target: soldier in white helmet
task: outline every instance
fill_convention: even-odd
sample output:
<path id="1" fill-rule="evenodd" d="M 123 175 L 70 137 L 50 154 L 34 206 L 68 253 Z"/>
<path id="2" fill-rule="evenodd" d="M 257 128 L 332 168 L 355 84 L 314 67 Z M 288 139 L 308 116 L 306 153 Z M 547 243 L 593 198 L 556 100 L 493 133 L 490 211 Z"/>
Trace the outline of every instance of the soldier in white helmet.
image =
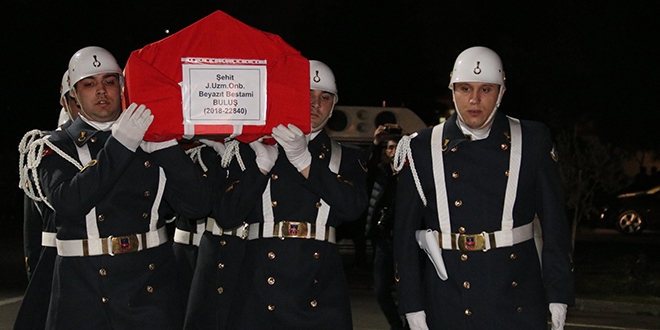
<path id="1" fill-rule="evenodd" d="M 239 153 L 241 157 L 234 157 L 229 167 L 228 187 L 215 214 L 218 223 L 246 224 L 244 256 L 239 272 L 238 281 L 233 288 L 216 288 L 215 294 L 232 294 L 227 323 L 205 328 L 223 329 L 353 329 L 348 289 L 336 240 L 336 228 L 341 222 L 356 220 L 367 206 L 365 160 L 362 151 L 355 147 L 340 145 L 329 137 L 324 129 L 338 99 L 334 74 L 327 65 L 318 61 L 310 61 L 310 101 L 311 131 L 308 135 L 295 125 L 283 125 L 273 128 L 272 136 L 278 144 L 270 145 L 258 141 L 247 144 L 227 144 L 224 160 Z M 218 273 L 231 270 L 226 266 Z"/>
<path id="2" fill-rule="evenodd" d="M 574 303 L 571 247 L 557 165 L 557 156 L 547 127 L 541 123 L 508 117 L 498 110 L 505 90 L 505 76 L 500 58 L 493 50 L 483 47 L 472 47 L 461 53 L 456 59 L 449 86 L 452 91 L 456 112 L 444 123 L 403 138 L 399 144 L 394 165 L 400 170 L 396 210 L 394 252 L 400 312 L 405 314 L 411 329 L 546 329 L 550 310 L 553 329 L 563 329 L 567 307 Z M 537 215 L 542 229 L 543 247 L 535 245 L 534 220 Z"/>
<path id="3" fill-rule="evenodd" d="M 27 168 L 35 174 L 29 188 L 35 198 L 43 201 L 54 213 L 57 253 L 46 329 L 181 329 L 183 317 L 181 302 L 177 295 L 174 257 L 165 226 L 166 216 L 175 212 L 194 218 L 206 215 L 208 209 L 202 177 L 176 141 L 147 142 L 142 139 L 153 118 L 149 108 L 132 104 L 122 112 L 123 73 L 112 54 L 100 47 L 86 47 L 75 53 L 69 63 L 70 92 L 79 106 L 79 117 L 69 125 L 31 143 Z"/>
<path id="4" fill-rule="evenodd" d="M 53 270 L 56 256 L 54 213 L 43 201 L 37 201 L 30 198 L 29 194 L 24 194 L 23 222 L 23 238 L 26 267 L 29 282 L 14 323 L 14 329 L 44 329 L 49 305 Z M 68 70 L 63 75 L 60 87 L 60 98 L 59 102 L 62 107 L 59 116 L 57 129 L 59 130 L 71 124 L 70 114 L 76 117 L 78 109 L 74 99 L 69 95 Z M 47 131 L 31 130 L 24 136 L 19 146 L 21 175 L 21 187 L 25 186 L 24 181 L 30 180 L 24 172 L 29 143 L 51 133 Z"/>
<path id="5" fill-rule="evenodd" d="M 69 121 L 74 121 L 78 116 L 79 107 L 75 99 L 70 92 L 69 80 L 68 69 L 63 75 L 60 87 L 60 104 L 62 107 L 59 118 L 58 123 L 58 127 L 60 127 Z"/>

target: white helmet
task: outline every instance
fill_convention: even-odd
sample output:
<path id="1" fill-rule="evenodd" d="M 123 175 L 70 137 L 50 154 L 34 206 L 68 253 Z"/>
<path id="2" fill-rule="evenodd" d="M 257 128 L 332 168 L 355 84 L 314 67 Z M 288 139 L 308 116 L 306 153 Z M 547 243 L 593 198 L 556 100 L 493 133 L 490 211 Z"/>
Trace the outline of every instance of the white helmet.
<path id="1" fill-rule="evenodd" d="M 497 84 L 504 88 L 505 84 L 505 75 L 500 57 L 492 50 L 485 47 L 478 46 L 464 50 L 457 58 L 450 76 L 449 88 L 453 90 L 453 84 L 460 82 L 479 82 Z"/>
<path id="2" fill-rule="evenodd" d="M 449 89 L 453 90 L 454 84 L 460 82 L 475 82 L 496 84 L 500 86 L 498 96 L 495 107 L 495 111 L 500 105 L 505 88 L 505 75 L 502 63 L 499 55 L 492 50 L 486 47 L 476 46 L 464 50 L 457 58 L 455 62 L 454 67 L 450 75 Z M 486 123 L 489 123 L 495 112 L 494 110 Z M 457 110 L 456 102 L 454 97 L 454 103 Z"/>
<path id="3" fill-rule="evenodd" d="M 70 91 L 68 70 L 64 72 L 61 82 L 60 89 L 60 98 L 59 102 L 61 106 L 66 107 L 67 100 L 66 99 L 65 95 Z"/>
<path id="4" fill-rule="evenodd" d="M 69 82 L 68 81 L 69 79 L 68 70 L 64 72 L 61 82 L 60 89 L 60 99 L 61 101 L 70 90 Z"/>
<path id="5" fill-rule="evenodd" d="M 116 61 L 113 55 L 104 48 L 94 46 L 90 46 L 79 50 L 70 59 L 68 71 L 69 75 L 69 85 L 71 89 L 78 81 L 96 74 L 105 73 L 115 73 L 119 74 L 120 81 L 120 85 L 123 89 L 124 80 L 123 77 L 122 70 Z"/>
<path id="6" fill-rule="evenodd" d="M 334 103 L 336 104 L 338 100 L 338 93 L 335 78 L 333 73 L 331 69 L 325 64 L 319 61 L 314 60 L 310 60 L 310 90 L 320 90 L 334 94 Z"/>

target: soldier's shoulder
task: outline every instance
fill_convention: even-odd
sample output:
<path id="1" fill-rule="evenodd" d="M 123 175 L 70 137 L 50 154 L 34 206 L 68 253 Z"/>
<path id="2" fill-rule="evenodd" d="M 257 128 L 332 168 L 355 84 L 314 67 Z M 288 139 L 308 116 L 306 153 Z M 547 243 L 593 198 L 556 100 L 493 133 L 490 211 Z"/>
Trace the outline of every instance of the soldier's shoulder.
<path id="1" fill-rule="evenodd" d="M 55 130 L 53 131 L 48 131 L 46 135 L 45 133 L 42 138 L 42 139 L 46 139 L 51 143 L 59 147 L 61 147 L 71 142 L 71 138 L 65 131 L 61 130 Z"/>
<path id="2" fill-rule="evenodd" d="M 540 141 L 548 140 L 552 139 L 552 135 L 549 127 L 545 124 L 541 122 L 532 120 L 521 120 L 521 126 L 523 139 L 527 141 L 538 141 L 536 143 L 541 143 Z"/>
<path id="3" fill-rule="evenodd" d="M 416 146 L 424 145 L 425 146 L 429 144 L 430 144 L 431 138 L 432 138 L 433 128 L 427 128 L 420 130 L 411 134 L 407 135 L 407 138 L 410 139 L 410 143 L 411 147 Z"/>
<path id="4" fill-rule="evenodd" d="M 364 149 L 358 145 L 350 143 L 341 142 L 337 142 L 338 144 L 344 148 L 349 149 L 347 150 L 360 151 Z"/>
<path id="5" fill-rule="evenodd" d="M 549 129 L 547 125 L 539 121 L 531 120 L 520 120 L 521 125 L 523 130 L 530 131 L 528 132 L 535 133 L 544 133 L 549 131 Z"/>
<path id="6" fill-rule="evenodd" d="M 426 139 L 430 139 L 433 132 L 434 127 L 431 127 L 425 128 L 411 134 L 411 138 L 420 139 L 418 140 Z"/>

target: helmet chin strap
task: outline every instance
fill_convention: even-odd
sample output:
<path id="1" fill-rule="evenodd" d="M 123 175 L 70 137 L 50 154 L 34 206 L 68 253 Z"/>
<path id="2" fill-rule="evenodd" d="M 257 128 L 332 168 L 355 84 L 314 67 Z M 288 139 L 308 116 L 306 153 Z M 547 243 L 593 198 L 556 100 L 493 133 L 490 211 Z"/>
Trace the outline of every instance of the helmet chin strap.
<path id="1" fill-rule="evenodd" d="M 500 87 L 498 98 L 495 106 L 493 110 L 487 119 L 480 127 L 476 128 L 477 129 L 468 127 L 458 108 L 453 91 L 452 87 L 452 94 L 453 102 L 457 111 L 456 110 L 458 119 L 457 124 L 463 133 L 472 137 L 472 140 L 478 140 L 487 138 L 489 134 L 493 119 L 500 105 L 502 97 L 504 92 L 504 88 Z"/>
<path id="2" fill-rule="evenodd" d="M 63 108 L 64 106 L 65 112 L 66 112 L 69 119 L 69 120 L 74 121 L 71 111 L 73 110 L 70 107 L 68 101 L 67 103 L 67 99 L 66 95 L 63 99 L 65 100 L 61 103 L 63 103 Z"/>
<path id="3" fill-rule="evenodd" d="M 325 126 L 329 120 L 333 113 L 334 109 L 334 103 L 327 118 L 319 125 L 316 128 L 312 127 L 311 128 L 311 132 L 313 133 L 321 131 Z"/>
<path id="4" fill-rule="evenodd" d="M 105 122 L 101 122 L 93 121 L 89 119 L 84 116 L 80 116 L 82 120 L 91 126 L 100 131 L 108 131 L 112 128 L 111 127 L 115 122 L 116 121 Z"/>
<path id="5" fill-rule="evenodd" d="M 80 108 L 79 117 L 84 121 L 96 129 L 101 131 L 105 131 L 109 130 L 116 120 L 111 121 L 107 122 L 100 122 L 91 120 L 89 115 L 86 113 L 82 104 L 80 101 L 79 97 L 72 87 L 71 92 Z M 70 114 L 69 112 L 69 116 L 71 116 Z"/>

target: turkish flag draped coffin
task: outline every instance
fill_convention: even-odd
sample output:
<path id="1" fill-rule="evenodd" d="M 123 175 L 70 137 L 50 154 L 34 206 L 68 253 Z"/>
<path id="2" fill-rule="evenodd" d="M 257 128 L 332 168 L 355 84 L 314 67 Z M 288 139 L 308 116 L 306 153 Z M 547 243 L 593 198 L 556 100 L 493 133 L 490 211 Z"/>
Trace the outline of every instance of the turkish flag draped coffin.
<path id="1" fill-rule="evenodd" d="M 184 136 L 223 136 L 236 135 L 238 140 L 250 142 L 271 133 L 272 128 L 280 124 L 294 124 L 306 133 L 310 131 L 309 94 L 309 61 L 296 50 L 276 35 L 258 30 L 243 23 L 220 11 L 216 11 L 210 15 L 168 37 L 132 52 L 126 64 L 125 103 L 145 104 L 154 113 L 154 120 L 145 136 L 146 141 L 163 141 Z M 204 124 L 184 124 L 182 97 L 183 66 L 181 60 L 185 58 L 237 59 L 260 60 L 266 64 L 266 112 L 265 125 Z"/>

